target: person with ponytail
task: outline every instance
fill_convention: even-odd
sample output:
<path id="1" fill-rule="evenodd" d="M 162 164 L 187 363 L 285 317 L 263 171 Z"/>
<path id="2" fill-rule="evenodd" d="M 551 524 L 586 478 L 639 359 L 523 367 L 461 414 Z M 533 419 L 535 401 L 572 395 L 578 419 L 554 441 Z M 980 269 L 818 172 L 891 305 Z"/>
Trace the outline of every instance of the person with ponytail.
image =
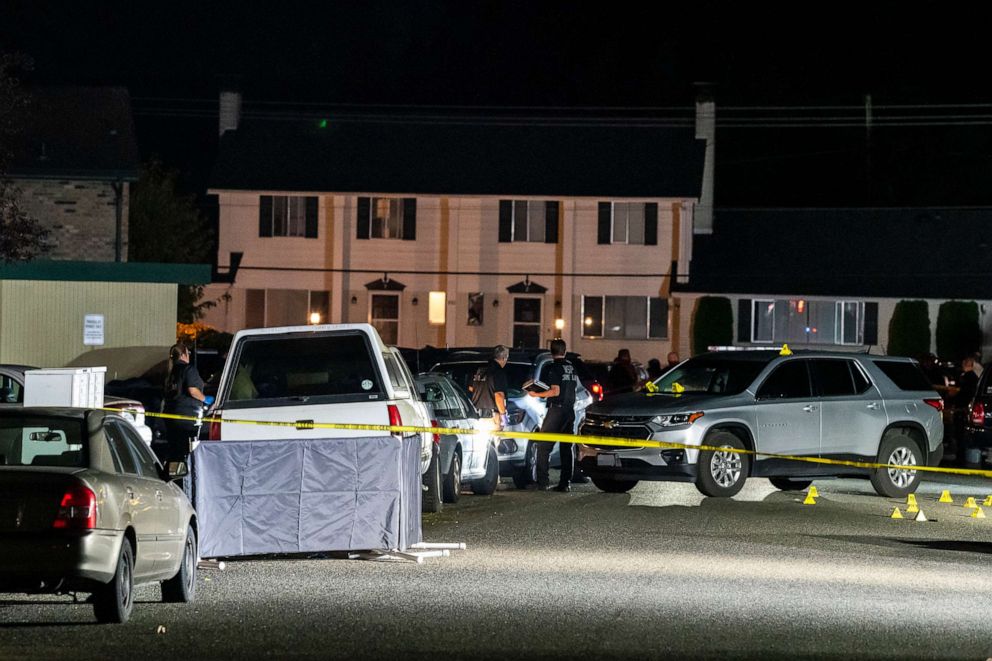
<path id="1" fill-rule="evenodd" d="M 180 341 L 170 349 L 170 357 L 169 368 L 164 387 L 163 413 L 184 417 L 180 419 L 166 418 L 165 423 L 167 445 L 166 456 L 162 457 L 163 462 L 174 461 L 187 461 L 192 442 L 196 433 L 196 421 L 188 418 L 197 418 L 205 398 L 202 389 L 204 384 L 195 367 L 190 364 L 190 349 L 184 342 Z"/>

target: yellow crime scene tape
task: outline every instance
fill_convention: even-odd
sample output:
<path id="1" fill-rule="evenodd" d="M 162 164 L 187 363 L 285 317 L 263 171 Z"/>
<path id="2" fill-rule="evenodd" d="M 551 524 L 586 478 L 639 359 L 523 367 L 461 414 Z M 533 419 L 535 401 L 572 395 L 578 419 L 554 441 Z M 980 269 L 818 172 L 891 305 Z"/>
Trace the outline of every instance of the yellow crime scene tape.
<path id="1" fill-rule="evenodd" d="M 397 433 L 418 433 L 470 435 L 483 434 L 503 438 L 603 446 L 639 448 L 646 447 L 706 451 L 727 451 L 726 446 L 693 445 L 674 442 L 599 436 L 580 436 L 562 433 L 495 431 L 438 427 L 398 426 L 370 424 L 324 423 L 307 420 L 290 422 L 206 417 L 202 418 L 173 414 L 146 412 L 144 416 L 203 423 L 241 424 L 271 427 L 289 427 L 299 430 L 310 430 L 319 429 Z M 944 474 L 975 476 L 992 479 L 992 470 L 916 465 L 901 465 L 862 461 L 841 460 L 818 457 L 790 455 L 734 448 L 733 453 L 809 463 L 869 469 L 899 469 Z M 121 413 L 121 409 L 103 408 L 99 410 Z"/>

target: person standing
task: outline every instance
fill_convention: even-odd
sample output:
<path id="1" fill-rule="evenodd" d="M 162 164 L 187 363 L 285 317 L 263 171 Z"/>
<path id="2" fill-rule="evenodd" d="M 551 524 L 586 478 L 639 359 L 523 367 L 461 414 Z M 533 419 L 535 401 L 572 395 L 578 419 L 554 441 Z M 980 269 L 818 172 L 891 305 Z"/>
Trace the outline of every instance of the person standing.
<path id="1" fill-rule="evenodd" d="M 550 345 L 553 361 L 547 371 L 546 380 L 549 389 L 543 392 L 528 391 L 529 396 L 543 398 L 548 406 L 541 429 L 541 433 L 573 433 L 575 393 L 579 379 L 572 364 L 565 358 L 566 344 L 562 339 L 554 339 Z M 551 490 L 549 473 L 550 455 L 556 442 L 537 442 L 536 468 L 538 489 Z M 570 492 L 570 482 L 572 477 L 574 443 L 559 442 L 559 449 L 561 472 L 559 483 L 553 490 L 561 492 Z"/>
<path id="2" fill-rule="evenodd" d="M 665 370 L 662 367 L 660 361 L 656 358 L 652 358 L 648 361 L 647 368 L 648 379 L 652 381 L 655 380 L 663 374 Z"/>
<path id="3" fill-rule="evenodd" d="M 628 392 L 632 392 L 638 384 L 639 379 L 628 349 L 620 349 L 612 364 L 607 378 L 609 388 L 607 394 L 611 395 Z"/>
<path id="4" fill-rule="evenodd" d="M 183 417 L 165 419 L 167 446 L 161 459 L 164 463 L 172 461 L 187 461 L 192 442 L 195 438 L 197 425 L 195 418 L 199 415 L 205 396 L 202 390 L 204 383 L 194 366 L 190 365 L 190 349 L 184 342 L 180 341 L 170 349 L 170 362 L 164 388 L 163 413 Z"/>
<path id="5" fill-rule="evenodd" d="M 497 430 L 501 429 L 505 426 L 506 414 L 506 408 L 507 378 L 505 368 L 509 354 L 509 349 L 503 345 L 497 345 L 493 351 L 493 356 L 485 368 L 481 368 L 476 372 L 471 387 L 472 401 L 481 415 L 492 418 Z"/>
<path id="6" fill-rule="evenodd" d="M 679 364 L 681 361 L 678 353 L 674 351 L 670 351 L 667 356 L 667 370 Z"/>

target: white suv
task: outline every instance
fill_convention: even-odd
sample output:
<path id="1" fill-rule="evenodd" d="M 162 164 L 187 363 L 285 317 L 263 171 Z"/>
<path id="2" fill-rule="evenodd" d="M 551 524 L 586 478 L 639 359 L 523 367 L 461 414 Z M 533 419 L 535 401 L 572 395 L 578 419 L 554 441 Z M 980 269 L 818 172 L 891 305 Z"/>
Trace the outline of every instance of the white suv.
<path id="1" fill-rule="evenodd" d="M 431 427 L 428 407 L 419 398 L 412 376 L 397 350 L 384 344 L 376 330 L 370 324 L 335 324 L 242 330 L 235 335 L 218 387 L 216 400 L 208 415 L 221 421 L 211 423 L 204 436 L 209 440 L 244 440 L 330 438 L 370 436 L 379 432 L 314 428 L 312 423 L 344 423 Z M 433 436 L 426 433 L 413 433 L 404 437 L 418 436 L 421 447 L 421 472 L 425 473 L 431 465 Z M 276 421 L 297 423 L 293 426 L 272 426 L 224 422 L 224 420 Z"/>

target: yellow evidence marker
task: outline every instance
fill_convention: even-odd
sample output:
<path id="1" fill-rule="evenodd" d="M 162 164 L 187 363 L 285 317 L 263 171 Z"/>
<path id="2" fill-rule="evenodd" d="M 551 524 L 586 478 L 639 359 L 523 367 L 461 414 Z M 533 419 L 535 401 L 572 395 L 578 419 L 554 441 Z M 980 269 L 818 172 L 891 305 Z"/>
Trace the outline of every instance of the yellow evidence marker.
<path id="1" fill-rule="evenodd" d="M 978 505 L 973 497 L 968 497 L 966 501 L 963 506 L 965 508 L 977 508 Z"/>
<path id="2" fill-rule="evenodd" d="M 816 498 L 820 496 L 819 495 L 817 489 L 815 485 L 811 485 L 807 491 L 808 497 Z"/>
<path id="3" fill-rule="evenodd" d="M 953 503 L 953 500 L 949 491 L 950 490 L 944 490 L 937 502 L 946 503 Z"/>
<path id="4" fill-rule="evenodd" d="M 904 518 L 898 506 L 893 509 L 892 515 L 891 513 L 890 518 L 895 519 L 902 519 Z"/>
<path id="5" fill-rule="evenodd" d="M 808 493 L 802 504 L 807 505 L 815 505 L 816 501 L 812 493 L 809 494 Z"/>
<path id="6" fill-rule="evenodd" d="M 977 507 L 977 508 L 973 510 L 972 515 L 971 513 L 970 518 L 983 519 L 987 517 L 981 507 Z"/>
<path id="7" fill-rule="evenodd" d="M 918 505 L 915 494 L 910 493 L 907 497 L 907 507 L 906 511 L 909 513 L 916 513 L 920 511 Z"/>
<path id="8" fill-rule="evenodd" d="M 988 495 L 983 504 L 983 506 L 988 507 L 992 507 L 992 495 Z"/>

